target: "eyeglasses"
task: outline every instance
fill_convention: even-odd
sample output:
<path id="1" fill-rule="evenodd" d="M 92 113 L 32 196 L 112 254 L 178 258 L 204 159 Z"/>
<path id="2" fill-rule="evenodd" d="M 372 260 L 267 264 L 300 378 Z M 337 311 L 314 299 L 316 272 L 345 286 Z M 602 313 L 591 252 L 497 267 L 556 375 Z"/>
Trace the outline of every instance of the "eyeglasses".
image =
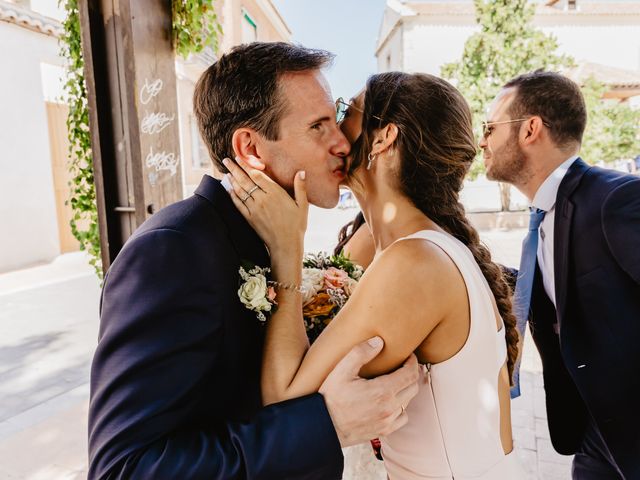
<path id="1" fill-rule="evenodd" d="M 495 125 L 505 124 L 526 121 L 534 117 L 530 117 L 526 118 L 509 120 L 502 121 L 490 122 L 482 121 L 482 135 L 485 140 L 491 135 L 492 131 L 492 127 Z M 543 125 L 550 129 L 550 125 L 546 121 L 542 120 Z"/>
<path id="2" fill-rule="evenodd" d="M 341 96 L 335 101 L 336 111 L 336 122 L 340 123 L 344 120 L 347 115 L 349 109 L 352 108 L 364 115 L 364 110 L 357 107 L 351 103 L 346 102 Z M 381 121 L 382 120 L 379 116 L 372 115 L 372 117 Z"/>

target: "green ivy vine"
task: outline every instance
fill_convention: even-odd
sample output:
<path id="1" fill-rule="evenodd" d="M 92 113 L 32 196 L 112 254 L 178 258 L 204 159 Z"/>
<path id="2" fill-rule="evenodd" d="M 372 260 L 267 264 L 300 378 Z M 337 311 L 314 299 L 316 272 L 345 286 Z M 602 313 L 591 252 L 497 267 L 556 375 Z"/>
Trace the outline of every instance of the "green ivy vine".
<path id="1" fill-rule="evenodd" d="M 73 235 L 79 241 L 81 249 L 87 251 L 90 256 L 90 262 L 100 280 L 103 278 L 95 187 L 91 149 L 87 95 L 84 74 L 84 63 L 82 49 L 78 0 L 59 0 L 59 3 L 66 12 L 66 17 L 63 23 L 63 32 L 60 38 L 61 54 L 66 61 L 65 98 L 69 111 L 66 123 L 68 131 L 69 145 L 69 156 L 68 167 L 72 177 L 70 182 L 71 194 L 68 203 L 72 207 L 73 215 L 70 224 Z M 193 53 L 198 53 L 208 46 L 217 51 L 219 36 L 223 32 L 214 9 L 214 0 L 172 0 L 172 24 L 175 51 L 184 58 Z"/>
<path id="2" fill-rule="evenodd" d="M 73 214 L 70 224 L 73 236 L 79 241 L 81 249 L 89 253 L 91 264 L 101 280 L 103 275 L 100 247 L 100 241 L 91 149 L 87 96 L 84 78 L 84 65 L 81 40 L 78 0 L 64 0 L 63 7 L 66 11 L 66 17 L 63 24 L 64 30 L 60 39 L 61 47 L 61 54 L 66 61 L 65 98 L 69 108 L 66 124 L 68 132 L 69 146 L 68 167 L 72 178 L 70 182 L 71 192 L 68 202 L 73 210 Z"/>

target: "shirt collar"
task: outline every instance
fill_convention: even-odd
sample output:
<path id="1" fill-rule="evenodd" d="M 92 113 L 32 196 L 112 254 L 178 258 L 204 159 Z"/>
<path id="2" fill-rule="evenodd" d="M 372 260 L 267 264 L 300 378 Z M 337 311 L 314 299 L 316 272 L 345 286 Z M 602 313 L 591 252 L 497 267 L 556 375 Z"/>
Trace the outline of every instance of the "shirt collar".
<path id="1" fill-rule="evenodd" d="M 554 208 L 557 194 L 559 187 L 570 166 L 579 158 L 579 155 L 574 155 L 565 161 L 554 170 L 545 180 L 539 188 L 535 195 L 531 205 L 534 208 L 538 208 L 547 212 L 551 211 Z"/>
<path id="2" fill-rule="evenodd" d="M 224 174 L 221 181 L 221 184 L 226 191 L 230 194 L 233 188 L 229 179 L 229 174 Z"/>

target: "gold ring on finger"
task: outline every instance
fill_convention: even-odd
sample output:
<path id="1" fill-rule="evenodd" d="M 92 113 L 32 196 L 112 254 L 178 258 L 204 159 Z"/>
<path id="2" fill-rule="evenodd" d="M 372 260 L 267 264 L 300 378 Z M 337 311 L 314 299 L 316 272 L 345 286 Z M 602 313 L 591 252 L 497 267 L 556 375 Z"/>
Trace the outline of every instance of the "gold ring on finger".
<path id="1" fill-rule="evenodd" d="M 401 414 L 402 416 L 405 412 L 405 406 L 401 404 Z"/>
<path id="2" fill-rule="evenodd" d="M 249 198 L 253 198 L 251 196 L 251 194 L 249 194 L 243 198 L 239 199 L 244 203 L 246 203 L 246 202 Z"/>

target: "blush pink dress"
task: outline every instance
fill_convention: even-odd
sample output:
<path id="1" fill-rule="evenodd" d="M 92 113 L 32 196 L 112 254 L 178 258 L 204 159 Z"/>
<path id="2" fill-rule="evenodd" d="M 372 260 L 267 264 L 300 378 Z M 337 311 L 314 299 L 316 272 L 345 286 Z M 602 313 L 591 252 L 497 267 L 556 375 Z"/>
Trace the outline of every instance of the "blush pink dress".
<path id="1" fill-rule="evenodd" d="M 432 242 L 448 254 L 459 270 L 466 284 L 470 308 L 470 331 L 464 347 L 451 358 L 441 363 L 422 366 L 419 392 L 406 409 L 409 421 L 403 428 L 381 439 L 384 462 L 390 480 L 416 480 L 423 479 L 452 480 L 512 480 L 525 479 L 526 475 L 517 459 L 515 450 L 505 456 L 500 437 L 500 413 L 498 393 L 498 377 L 507 357 L 504 325 L 498 332 L 491 290 L 473 256 L 466 246 L 450 235 L 432 231 L 421 231 L 399 240 L 420 239 Z"/>

